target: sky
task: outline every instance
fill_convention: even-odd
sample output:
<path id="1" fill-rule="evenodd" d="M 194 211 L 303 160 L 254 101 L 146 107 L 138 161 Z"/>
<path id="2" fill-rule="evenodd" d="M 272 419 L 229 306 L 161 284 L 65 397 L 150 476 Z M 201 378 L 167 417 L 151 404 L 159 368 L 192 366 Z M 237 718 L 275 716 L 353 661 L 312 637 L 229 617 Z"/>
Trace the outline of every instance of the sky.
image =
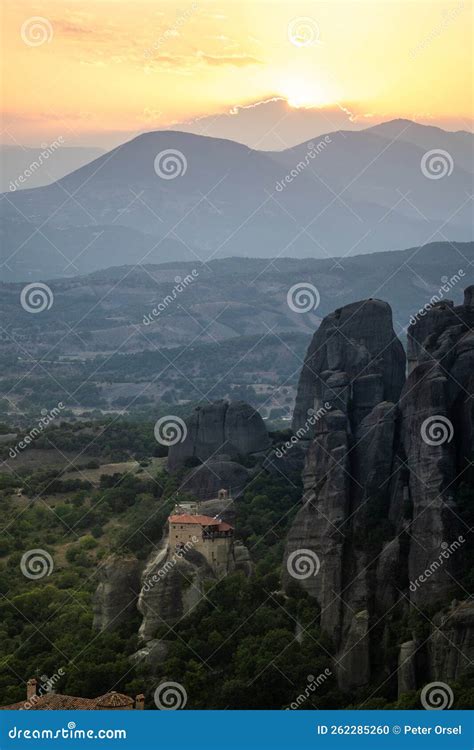
<path id="1" fill-rule="evenodd" d="M 172 0 L 3 0 L 2 143 L 37 145 L 62 137 L 71 145 L 110 146 L 140 132 L 202 122 L 201 118 L 255 108 L 255 121 L 265 113 L 261 102 L 282 98 L 289 112 L 310 108 L 330 121 L 345 122 L 349 128 L 360 128 L 399 116 L 452 129 L 472 130 L 472 5 L 468 0 L 411 2 L 404 0 L 297 2 L 228 0 L 176 2 Z"/>

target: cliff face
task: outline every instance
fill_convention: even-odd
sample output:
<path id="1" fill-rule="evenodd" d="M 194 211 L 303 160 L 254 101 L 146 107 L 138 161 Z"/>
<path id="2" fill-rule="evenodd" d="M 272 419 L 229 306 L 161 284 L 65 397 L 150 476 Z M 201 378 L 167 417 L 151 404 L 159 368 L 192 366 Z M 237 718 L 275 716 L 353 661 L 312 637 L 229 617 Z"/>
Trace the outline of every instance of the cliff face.
<path id="1" fill-rule="evenodd" d="M 197 407 L 192 414 L 186 421 L 187 433 L 184 441 L 170 447 L 168 458 L 168 467 L 170 471 L 174 471 L 184 465 L 187 459 L 193 458 L 202 461 L 222 455 L 234 460 L 242 456 L 261 452 L 267 449 L 270 443 L 265 425 L 258 412 L 244 402 L 236 402 L 218 401 L 211 404 Z"/>
<path id="2" fill-rule="evenodd" d="M 471 289 L 466 290 L 464 305 L 455 307 L 450 303 L 441 303 L 431 309 L 428 315 L 408 329 L 408 354 L 411 370 L 400 400 L 400 454 L 407 468 L 406 493 L 413 508 L 410 533 L 418 543 L 409 545 L 408 579 L 414 580 L 439 556 L 441 544 L 453 542 L 464 531 L 453 497 L 457 485 L 463 478 L 474 452 L 474 312 Z M 452 585 L 453 564 L 459 555 L 446 563 L 422 585 L 410 592 L 410 600 L 418 606 L 446 600 Z"/>
<path id="3" fill-rule="evenodd" d="M 391 309 L 387 303 L 372 299 L 351 304 L 337 310 L 326 317 L 313 337 L 305 359 L 299 382 L 293 421 L 293 432 L 306 427 L 309 409 L 317 410 L 328 401 L 334 409 L 340 410 L 350 418 L 352 426 L 356 425 L 370 412 L 374 405 L 382 401 L 397 401 L 403 384 L 405 376 L 405 356 L 403 348 L 393 330 Z M 305 440 L 314 437 L 315 432 L 312 427 L 305 435 Z"/>
<path id="4" fill-rule="evenodd" d="M 457 628 L 456 642 L 471 643 L 474 625 L 472 607 L 446 622 L 441 611 L 447 604 L 462 563 L 468 531 L 454 500 L 458 486 L 469 479 L 469 462 L 473 459 L 474 355 L 472 288 L 466 290 L 465 304 L 456 308 L 448 302 L 434 307 L 408 330 L 408 357 L 411 372 L 404 384 L 404 352 L 392 329 L 390 307 L 374 299 L 345 307 L 324 319 L 309 348 L 300 380 L 294 419 L 294 430 L 304 426 L 308 408 L 318 409 L 326 401 L 330 406 L 315 423 L 305 459 L 303 503 L 287 539 L 283 583 L 299 582 L 321 605 L 321 627 L 334 638 L 335 666 L 342 689 L 349 689 L 387 678 L 398 669 L 392 654 L 403 645 L 397 641 L 397 625 L 408 610 L 438 604 L 444 629 Z M 401 647 L 398 674 L 404 686 L 416 686 L 430 674 L 441 680 L 442 664 L 455 664 L 456 677 L 463 667 L 444 637 L 443 648 L 435 627 L 429 646 L 414 639 Z M 305 558 L 313 561 L 305 575 L 295 565 Z"/>
<path id="5" fill-rule="evenodd" d="M 139 611 L 143 617 L 139 632 L 139 636 L 142 641 L 149 641 L 155 636 L 157 627 L 165 623 L 171 624 L 185 617 L 202 599 L 204 591 L 203 586 L 205 580 L 215 578 L 215 574 L 203 556 L 195 551 L 191 550 L 179 557 L 174 554 L 167 548 L 167 539 L 164 547 L 152 556 L 144 572 L 138 606 Z"/>
<path id="6" fill-rule="evenodd" d="M 125 558 L 113 555 L 109 557 L 99 569 L 99 582 L 93 600 L 94 619 L 93 624 L 95 629 L 102 631 L 108 628 L 113 628 L 122 622 L 135 610 L 140 590 L 140 574 L 142 565 L 135 557 Z"/>

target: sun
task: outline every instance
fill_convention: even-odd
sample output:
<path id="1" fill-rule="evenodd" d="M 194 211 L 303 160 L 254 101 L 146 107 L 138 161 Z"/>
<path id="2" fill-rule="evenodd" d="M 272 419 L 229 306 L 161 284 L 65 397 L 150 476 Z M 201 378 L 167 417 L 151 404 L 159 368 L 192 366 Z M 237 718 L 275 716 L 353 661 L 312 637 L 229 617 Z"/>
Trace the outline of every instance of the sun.
<path id="1" fill-rule="evenodd" d="M 278 85 L 278 93 L 286 99 L 290 107 L 295 108 L 311 108 L 324 107 L 333 104 L 335 100 L 329 91 L 327 86 L 319 80 L 312 80 L 306 77 L 294 75 L 283 78 Z"/>

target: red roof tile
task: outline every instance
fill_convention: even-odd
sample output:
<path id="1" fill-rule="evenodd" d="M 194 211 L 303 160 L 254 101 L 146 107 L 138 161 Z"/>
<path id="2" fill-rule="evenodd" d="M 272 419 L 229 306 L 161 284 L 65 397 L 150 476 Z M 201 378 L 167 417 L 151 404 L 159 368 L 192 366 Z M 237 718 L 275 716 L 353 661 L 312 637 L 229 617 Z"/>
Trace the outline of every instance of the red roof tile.
<path id="1" fill-rule="evenodd" d="M 39 697 L 5 706 L 0 706 L 0 710 L 101 710 L 105 709 L 130 708 L 134 707 L 134 700 L 128 696 L 115 692 L 111 692 L 97 698 L 91 699 L 52 693 L 48 693 Z"/>
<path id="2" fill-rule="evenodd" d="M 170 523 L 179 524 L 192 524 L 196 525 L 217 527 L 217 530 L 225 531 L 234 529 L 233 527 L 226 523 L 214 518 L 204 515 L 180 514 L 182 515 L 171 515 L 169 518 Z"/>

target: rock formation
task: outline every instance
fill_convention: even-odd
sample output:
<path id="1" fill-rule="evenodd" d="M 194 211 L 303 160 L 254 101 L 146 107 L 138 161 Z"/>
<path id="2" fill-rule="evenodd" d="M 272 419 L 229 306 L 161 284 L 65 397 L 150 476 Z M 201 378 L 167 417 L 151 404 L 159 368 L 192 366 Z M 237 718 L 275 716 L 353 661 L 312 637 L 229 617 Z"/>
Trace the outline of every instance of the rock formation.
<path id="1" fill-rule="evenodd" d="M 140 587 L 140 575 L 142 564 L 134 557 L 125 558 L 113 555 L 108 558 L 101 566 L 98 573 L 99 581 L 93 600 L 94 619 L 93 624 L 94 628 L 101 631 L 114 627 L 124 621 L 136 608 Z"/>
<path id="2" fill-rule="evenodd" d="M 474 602 L 467 601 L 460 604 L 455 602 L 448 613 L 440 613 L 435 619 L 429 643 L 430 662 L 432 666 L 432 676 L 434 680 L 458 680 L 467 670 L 471 669 L 474 662 Z"/>
<path id="3" fill-rule="evenodd" d="M 464 305 L 456 306 L 448 302 L 436 305 L 408 329 L 408 357 L 410 373 L 405 383 L 403 348 L 393 332 L 389 305 L 373 300 L 350 305 L 328 316 L 312 339 L 300 379 L 294 417 L 294 430 L 306 429 L 308 410 L 331 404 L 311 428 L 303 474 L 304 486 L 303 504 L 288 535 L 284 569 L 284 585 L 300 583 L 321 605 L 321 628 L 333 637 L 336 669 L 341 688 L 350 690 L 378 680 L 382 682 L 398 671 L 400 692 L 420 687 L 429 678 L 458 677 L 467 666 L 452 644 L 463 644 L 462 652 L 472 649 L 474 611 L 464 603 L 446 617 L 445 611 L 462 565 L 468 531 L 455 500 L 460 483 L 472 482 L 474 426 L 474 296 L 472 287 L 466 290 Z M 415 632 L 411 641 L 397 642 L 397 625 L 411 609 L 415 611 L 438 603 L 440 627 L 432 633 L 429 644 L 418 643 Z M 296 567 L 299 557 L 314 564 L 303 578 Z M 399 648 L 399 660 L 392 658 Z"/>
<path id="4" fill-rule="evenodd" d="M 140 639 L 145 642 L 154 638 L 158 626 L 164 624 L 172 624 L 186 616 L 203 598 L 205 580 L 215 578 L 215 574 L 203 556 L 194 550 L 189 550 L 183 556 L 178 557 L 169 550 L 165 539 L 163 546 L 151 559 L 144 572 L 142 580 L 142 586 L 138 604 L 139 611 L 143 617 L 139 632 Z"/>
<path id="5" fill-rule="evenodd" d="M 248 550 L 241 542 L 235 541 L 229 549 L 224 560 L 209 561 L 198 551 L 197 546 L 178 554 L 170 543 L 167 529 L 159 546 L 149 559 L 142 576 L 138 608 L 143 618 L 139 633 L 141 640 L 146 642 L 155 637 L 157 627 L 163 623 L 172 624 L 189 614 L 203 598 L 205 582 L 211 580 L 216 581 L 233 571 L 240 570 L 251 576 L 252 566 Z M 216 499 L 199 504 L 200 513 L 212 513 L 220 518 L 232 520 L 234 513 L 233 501 L 226 498 Z"/>
<path id="6" fill-rule="evenodd" d="M 188 472 L 181 483 L 180 490 L 188 493 L 199 500 L 216 498 L 220 489 L 226 489 L 233 499 L 237 499 L 254 473 L 235 461 L 230 461 L 224 456 L 217 459 L 210 459 L 204 463 Z"/>
<path id="7" fill-rule="evenodd" d="M 185 420 L 187 431 L 184 441 L 169 447 L 168 465 L 169 471 L 175 471 L 191 459 L 203 462 L 224 454 L 232 460 L 237 460 L 241 457 L 265 451 L 269 447 L 270 442 L 264 422 L 256 410 L 244 402 L 229 402 L 222 400 L 211 404 L 197 407 L 189 418 Z"/>
<path id="8" fill-rule="evenodd" d="M 403 348 L 393 329 L 391 308 L 386 302 L 370 299 L 348 305 L 326 316 L 313 337 L 307 353 L 299 381 L 293 421 L 293 432 L 307 428 L 309 410 L 317 411 L 327 402 L 335 409 L 347 414 L 350 405 L 350 418 L 353 426 L 369 413 L 374 405 L 382 401 L 397 402 L 405 377 L 405 357 Z M 310 427 L 302 439 L 311 439 L 315 433 L 314 425 Z"/>

